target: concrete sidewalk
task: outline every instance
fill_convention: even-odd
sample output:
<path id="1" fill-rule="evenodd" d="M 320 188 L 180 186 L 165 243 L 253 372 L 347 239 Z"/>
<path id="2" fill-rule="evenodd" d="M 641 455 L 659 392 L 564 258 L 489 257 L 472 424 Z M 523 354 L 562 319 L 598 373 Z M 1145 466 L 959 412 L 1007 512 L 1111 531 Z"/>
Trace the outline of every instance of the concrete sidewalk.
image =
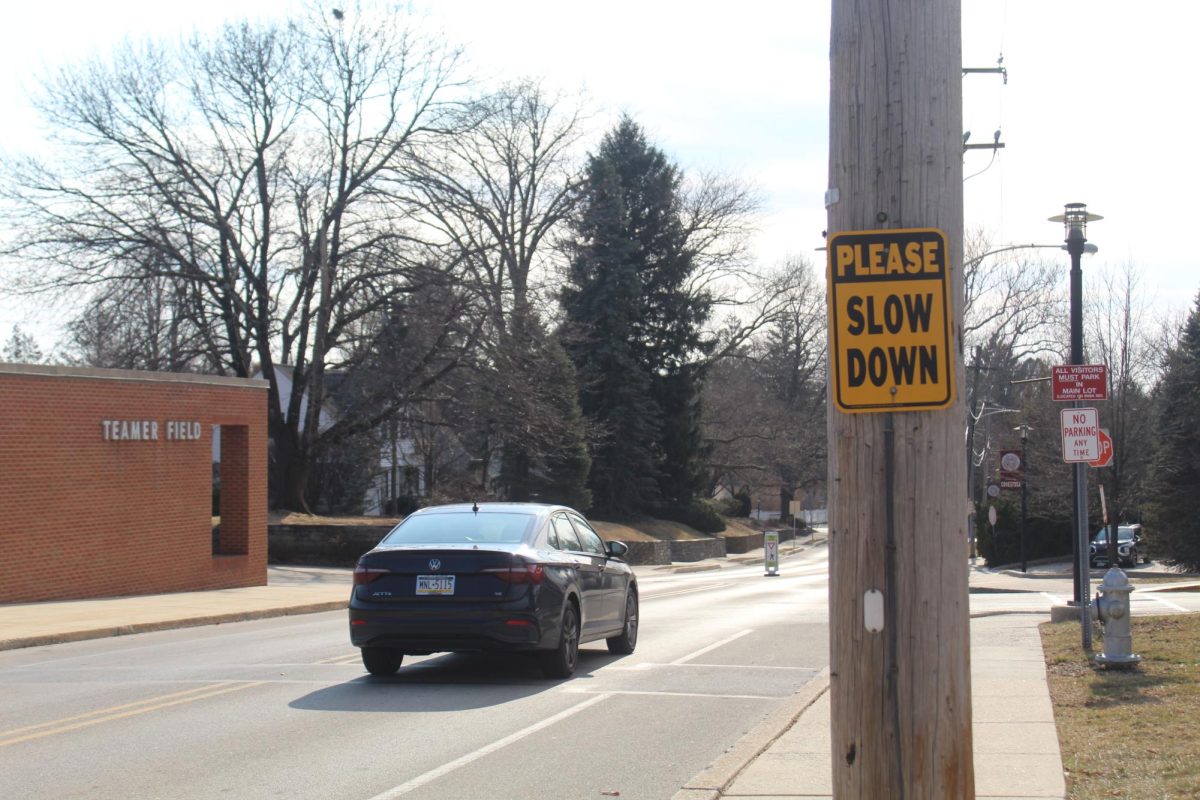
<path id="1" fill-rule="evenodd" d="M 126 634 L 342 609 L 347 607 L 352 581 L 352 571 L 348 569 L 293 567 L 269 567 L 267 586 L 126 597 L 0 605 L 0 650 L 37 646 Z"/>

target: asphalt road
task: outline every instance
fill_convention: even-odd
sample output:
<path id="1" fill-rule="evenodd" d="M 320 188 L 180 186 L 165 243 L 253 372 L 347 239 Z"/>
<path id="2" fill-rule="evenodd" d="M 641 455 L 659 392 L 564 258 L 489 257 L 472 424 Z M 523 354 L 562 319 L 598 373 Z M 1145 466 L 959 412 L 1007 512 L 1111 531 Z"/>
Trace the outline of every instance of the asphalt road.
<path id="1" fill-rule="evenodd" d="M 528 659 L 443 654 L 408 660 L 394 679 L 369 678 L 349 642 L 343 611 L 188 629 L 0 652 L 0 798 L 305 798 L 371 800 L 390 798 L 663 798 L 671 795 L 828 664 L 827 582 L 823 548 L 785 559 L 781 576 L 766 579 L 758 565 L 684 574 L 654 573 L 641 577 L 642 619 L 638 651 L 630 657 L 611 657 L 602 643 L 585 646 L 577 675 L 567 682 L 546 681 Z"/>

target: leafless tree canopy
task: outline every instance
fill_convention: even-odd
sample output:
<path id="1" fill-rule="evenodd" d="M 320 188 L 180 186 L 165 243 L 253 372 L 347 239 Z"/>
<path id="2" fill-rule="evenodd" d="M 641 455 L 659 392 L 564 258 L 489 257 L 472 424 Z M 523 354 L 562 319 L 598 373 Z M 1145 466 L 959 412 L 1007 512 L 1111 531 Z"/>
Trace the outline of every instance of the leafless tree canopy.
<path id="1" fill-rule="evenodd" d="M 335 18 L 314 8 L 309 18 L 278 25 L 231 25 L 212 38 L 197 37 L 177 47 L 126 45 L 109 60 L 64 70 L 46 88 L 43 112 L 61 135 L 55 163 L 23 162 L 12 166 L 7 198 L 21 210 L 22 234 L 13 253 L 34 267 L 33 288 L 80 288 L 165 279 L 186 299 L 186 319 L 211 368 L 243 377 L 260 370 L 270 383 L 270 428 L 285 474 L 286 502 L 300 508 L 307 465 L 323 438 L 317 411 L 325 400 L 325 374 L 350 352 L 361 349 L 362 324 L 426 285 L 449 285 L 459 264 L 425 245 L 414 233 L 412 217 L 419 208 L 403 176 L 420 154 L 461 131 L 463 102 L 456 76 L 457 54 L 412 33 L 395 9 L 355 9 Z M 289 364 L 294 381 L 286 397 L 275 374 L 276 364 Z M 413 362 L 430 368 L 436 358 Z"/>
<path id="2" fill-rule="evenodd" d="M 704 395 L 704 432 L 711 449 L 708 471 L 713 484 L 735 489 L 778 486 L 781 500 L 792 500 L 797 490 L 818 488 L 825 481 L 827 316 L 824 291 L 816 279 L 812 266 L 802 259 L 791 258 L 761 284 L 763 291 L 752 318 L 762 321 L 751 327 L 739 320 L 726 327 L 734 332 L 720 359 L 714 361 Z"/>

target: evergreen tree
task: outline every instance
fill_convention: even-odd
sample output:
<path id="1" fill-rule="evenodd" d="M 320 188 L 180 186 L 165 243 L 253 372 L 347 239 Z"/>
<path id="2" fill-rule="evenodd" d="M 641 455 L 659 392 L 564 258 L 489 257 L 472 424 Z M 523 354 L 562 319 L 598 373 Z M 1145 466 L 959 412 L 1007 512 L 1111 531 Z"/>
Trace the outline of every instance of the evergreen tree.
<path id="1" fill-rule="evenodd" d="M 512 349 L 504 364 L 496 371 L 497 381 L 491 388 L 501 391 L 479 398 L 492 406 L 491 424 L 502 445 L 503 455 L 498 482 L 508 500 L 559 503 L 586 510 L 591 506 L 591 494 L 586 485 L 590 465 L 583 419 L 578 402 L 574 368 L 557 340 L 542 332 L 536 321 L 522 337 L 521 345 Z"/>
<path id="2" fill-rule="evenodd" d="M 597 153 L 590 157 L 582 193 L 581 209 L 574 223 L 574 251 L 563 300 L 568 322 L 568 351 L 579 374 L 581 410 L 599 435 L 593 444 L 591 486 L 595 508 L 602 513 L 625 514 L 650 510 L 660 499 L 686 505 L 700 486 L 699 388 L 704 372 L 695 359 L 712 349 L 700 333 L 712 304 L 707 295 L 688 290 L 696 264 L 681 217 L 680 173 L 657 148 L 650 146 L 639 126 L 626 117 L 603 140 Z"/>
<path id="3" fill-rule="evenodd" d="M 1152 545 L 1171 562 L 1182 565 L 1191 570 L 1200 569 L 1200 517 L 1194 511 L 1193 502 L 1200 479 L 1200 295 L 1180 334 L 1177 345 L 1168 353 L 1164 375 L 1158 388 L 1156 430 L 1157 446 L 1153 462 L 1150 484 L 1150 514 Z"/>
<path id="4" fill-rule="evenodd" d="M 33 364 L 41 364 L 46 360 L 39 346 L 32 336 L 26 334 L 21 330 L 19 325 L 13 325 L 11 336 L 0 351 L 0 360 L 12 363 Z"/>

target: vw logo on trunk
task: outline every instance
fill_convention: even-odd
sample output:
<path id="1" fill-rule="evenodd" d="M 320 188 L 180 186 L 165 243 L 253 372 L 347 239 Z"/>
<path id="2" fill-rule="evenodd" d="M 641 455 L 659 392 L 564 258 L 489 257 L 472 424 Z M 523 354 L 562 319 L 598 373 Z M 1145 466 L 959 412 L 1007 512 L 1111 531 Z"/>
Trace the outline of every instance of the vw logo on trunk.
<path id="1" fill-rule="evenodd" d="M 435 559 L 429 560 L 429 568 L 433 571 L 439 571 L 442 565 L 440 559 Z"/>

